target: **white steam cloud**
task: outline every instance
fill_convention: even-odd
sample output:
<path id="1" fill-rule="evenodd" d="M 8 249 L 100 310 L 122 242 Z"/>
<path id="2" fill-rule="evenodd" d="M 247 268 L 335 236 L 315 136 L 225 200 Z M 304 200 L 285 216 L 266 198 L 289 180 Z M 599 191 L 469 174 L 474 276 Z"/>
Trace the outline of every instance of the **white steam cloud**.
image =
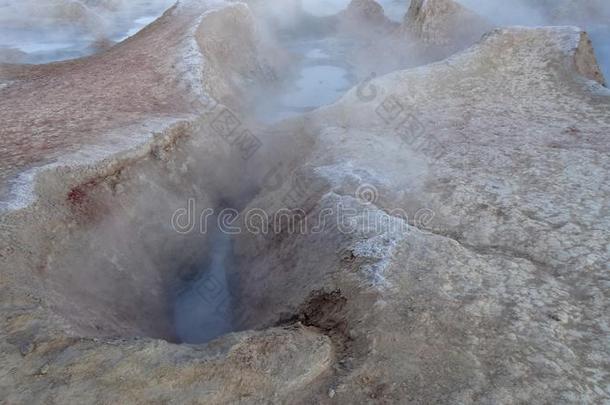
<path id="1" fill-rule="evenodd" d="M 27 63 L 41 63 L 83 56 L 97 51 L 99 47 L 104 47 L 129 37 L 154 20 L 173 4 L 174 0 L 34 0 L 0 0 L 0 62 Z"/>

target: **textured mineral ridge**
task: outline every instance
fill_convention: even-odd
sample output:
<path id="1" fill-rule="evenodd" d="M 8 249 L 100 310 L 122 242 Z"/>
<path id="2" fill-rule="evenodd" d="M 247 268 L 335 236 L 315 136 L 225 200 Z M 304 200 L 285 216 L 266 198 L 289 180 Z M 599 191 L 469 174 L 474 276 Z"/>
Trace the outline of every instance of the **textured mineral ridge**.
<path id="1" fill-rule="evenodd" d="M 258 2 L 189 1 L 180 3 L 139 34 L 105 52 L 84 59 L 41 66 L 2 65 L 0 73 L 1 171 L 5 190 L 0 221 L 0 393 L 4 403 L 414 403 L 561 404 L 610 402 L 610 283 L 610 98 L 586 33 L 574 27 L 496 28 L 463 50 L 441 61 L 376 77 L 347 92 L 337 103 L 269 127 L 249 126 L 265 145 L 249 160 L 223 136 L 227 125 L 246 125 L 235 114 L 247 103 L 248 86 L 276 68 L 277 50 L 256 27 Z M 267 166 L 280 162 L 284 181 L 273 187 L 257 187 L 240 209 L 256 207 L 271 214 L 296 181 L 311 186 L 300 202 L 309 218 L 338 205 L 352 209 L 352 233 L 333 228 L 304 235 L 284 232 L 267 239 L 241 233 L 234 240 L 235 259 L 242 264 L 229 271 L 236 284 L 232 306 L 239 331 L 202 345 L 178 344 L 172 330 L 170 291 L 181 269 L 197 261 L 205 235 L 185 236 L 167 228 L 170 215 L 191 196 L 202 206 L 216 206 L 221 198 L 240 195 L 245 183 L 261 181 Z M 485 25 L 482 20 L 448 0 L 416 1 L 394 37 L 407 33 L 432 46 L 446 46 L 458 15 Z M 376 15 L 376 6 L 357 4 Z"/>

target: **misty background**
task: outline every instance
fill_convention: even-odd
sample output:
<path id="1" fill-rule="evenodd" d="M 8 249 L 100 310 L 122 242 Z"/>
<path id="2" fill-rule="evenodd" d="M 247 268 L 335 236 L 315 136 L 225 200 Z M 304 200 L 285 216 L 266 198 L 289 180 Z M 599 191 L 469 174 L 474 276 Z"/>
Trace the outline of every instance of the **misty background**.
<path id="1" fill-rule="evenodd" d="M 101 51 L 133 35 L 153 21 L 174 4 L 174 0 L 0 0 L 0 62 L 17 63 L 44 63 L 81 57 Z M 482 15 L 497 26 L 514 25 L 538 26 L 543 25 L 576 25 L 587 30 L 591 35 L 599 62 L 606 77 L 610 77 L 610 0 L 515 0 L 508 2 L 501 0 L 458 0 L 458 2 Z M 303 8 L 309 13 L 318 16 L 331 16 L 346 8 L 351 0 L 301 0 Z M 389 18 L 395 21 L 401 21 L 408 9 L 410 0 L 379 0 Z"/>
<path id="2" fill-rule="evenodd" d="M 86 56 L 103 50 L 133 35 L 159 17 L 163 12 L 174 4 L 173 0 L 0 0 L 0 62 L 17 63 L 44 63 Z"/>
<path id="3" fill-rule="evenodd" d="M 550 25 L 574 25 L 586 30 L 591 37 L 598 61 L 606 79 L 610 79 L 610 1 L 606 0 L 513 0 L 509 2 L 501 0 L 457 0 L 463 5 L 475 11 L 496 25 L 500 26 L 515 25 L 535 26 Z"/>

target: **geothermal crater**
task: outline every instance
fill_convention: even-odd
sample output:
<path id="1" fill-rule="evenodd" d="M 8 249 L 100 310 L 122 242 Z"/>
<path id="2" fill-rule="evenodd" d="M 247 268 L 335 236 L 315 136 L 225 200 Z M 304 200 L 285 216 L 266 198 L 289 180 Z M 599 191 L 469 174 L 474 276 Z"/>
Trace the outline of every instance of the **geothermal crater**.
<path id="1" fill-rule="evenodd" d="M 610 401 L 608 264 L 610 260 L 610 93 L 605 85 L 608 72 L 608 6 L 596 0 L 546 2 L 522 0 L 507 7 L 498 1 L 414 0 L 410 1 L 178 1 L 49 1 L 44 3 L 0 1 L 0 243 L 0 356 L 5 371 L 0 374 L 0 393 L 6 403 L 381 403 L 604 403 Z"/>

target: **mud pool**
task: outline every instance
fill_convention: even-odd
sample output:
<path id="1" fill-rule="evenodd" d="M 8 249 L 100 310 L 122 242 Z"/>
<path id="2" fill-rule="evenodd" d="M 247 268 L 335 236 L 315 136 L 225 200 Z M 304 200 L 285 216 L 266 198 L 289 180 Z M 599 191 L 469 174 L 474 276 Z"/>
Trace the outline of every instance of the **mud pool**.
<path id="1" fill-rule="evenodd" d="M 27 7 L 39 8 L 37 3 L 30 5 L 27 1 L 16 7 L 13 2 L 0 1 L 0 47 L 0 52 L 5 51 L 19 53 L 19 63 L 30 63 L 39 64 L 72 59 L 91 55 L 112 44 L 120 42 L 134 35 L 156 19 L 174 3 L 170 0 L 137 0 L 116 9 L 102 10 L 93 7 L 85 8 L 86 14 L 73 16 L 79 20 L 59 19 L 53 21 L 52 16 L 40 15 L 36 13 L 27 13 Z M 49 14 L 56 11 L 50 8 Z"/>

